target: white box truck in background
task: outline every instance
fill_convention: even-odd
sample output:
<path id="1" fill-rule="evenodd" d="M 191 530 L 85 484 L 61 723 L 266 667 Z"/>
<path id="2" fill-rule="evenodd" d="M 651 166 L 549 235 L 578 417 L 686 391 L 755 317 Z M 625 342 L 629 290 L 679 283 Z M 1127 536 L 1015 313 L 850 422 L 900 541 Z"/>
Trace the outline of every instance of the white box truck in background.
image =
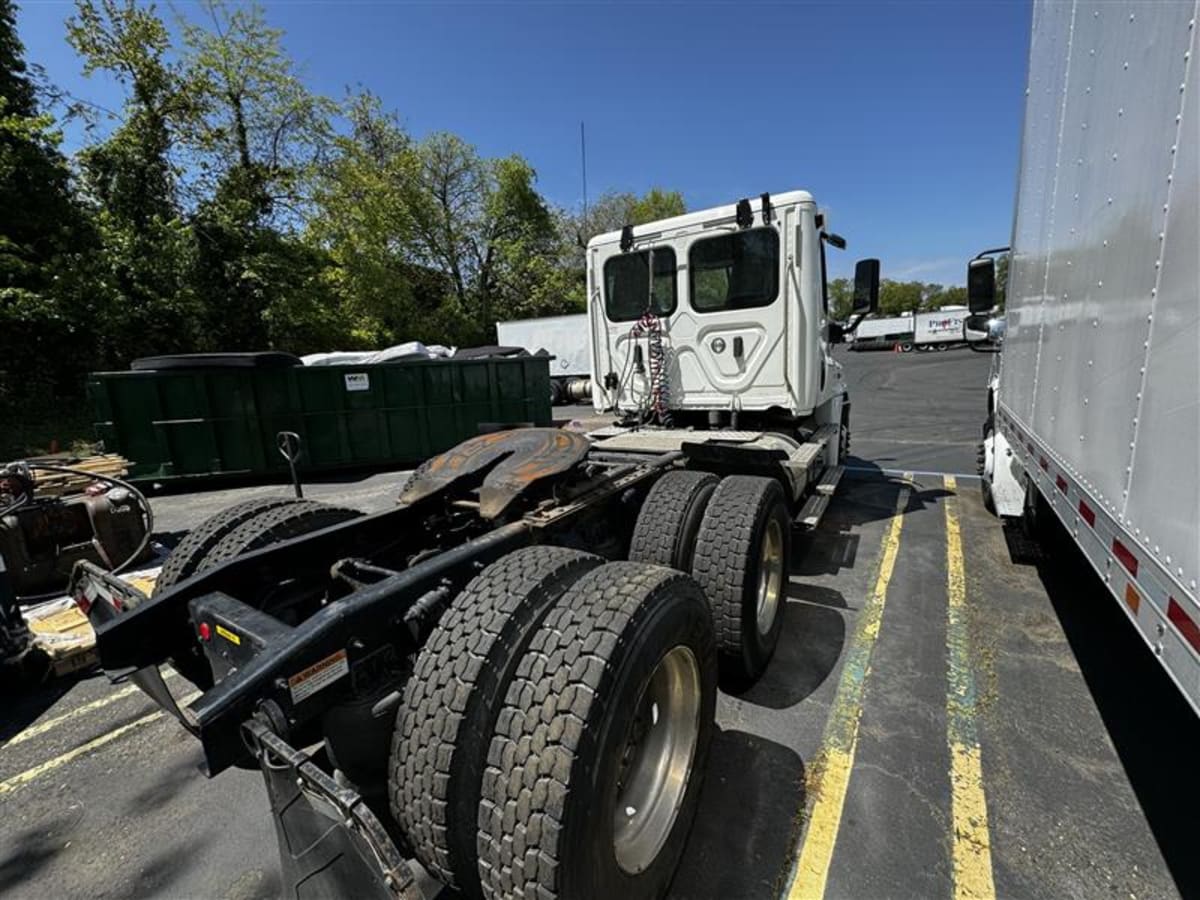
<path id="1" fill-rule="evenodd" d="M 985 499 L 1002 516 L 1056 515 L 1185 697 L 1200 712 L 1200 400 L 1200 84 L 1196 58 L 1198 3 L 1039 2 L 1035 4 L 1006 305 L 1007 331 L 989 391 L 983 458 Z M 968 292 L 975 319 L 964 334 L 980 337 L 994 299 L 994 264 L 981 257 L 968 266 Z"/>
<path id="2" fill-rule="evenodd" d="M 850 350 L 890 350 L 898 348 L 903 352 L 937 350 L 945 350 L 963 343 L 963 326 L 968 313 L 967 306 L 950 306 L 933 310 L 890 317 L 864 319 L 856 328 Z"/>
<path id="3" fill-rule="evenodd" d="M 550 365 L 552 388 L 552 402 L 559 403 L 586 401 L 591 399 L 591 366 L 587 314 L 576 314 L 496 322 L 497 341 L 500 346 L 524 348 L 532 354 L 544 350 L 555 358 Z"/>

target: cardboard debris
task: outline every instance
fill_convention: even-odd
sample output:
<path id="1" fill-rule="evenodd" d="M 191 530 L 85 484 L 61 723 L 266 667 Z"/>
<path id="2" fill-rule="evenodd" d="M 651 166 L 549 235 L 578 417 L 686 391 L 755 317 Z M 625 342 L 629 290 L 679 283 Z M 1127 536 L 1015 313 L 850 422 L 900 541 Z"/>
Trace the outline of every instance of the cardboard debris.
<path id="1" fill-rule="evenodd" d="M 21 612 L 32 635 L 32 643 L 48 656 L 55 674 L 62 675 L 85 668 L 97 662 L 94 632 L 87 618 L 78 608 L 71 597 L 62 597 L 31 606 L 22 608 Z M 161 567 L 161 559 L 155 561 L 152 567 L 118 576 L 147 595 L 151 593 Z"/>

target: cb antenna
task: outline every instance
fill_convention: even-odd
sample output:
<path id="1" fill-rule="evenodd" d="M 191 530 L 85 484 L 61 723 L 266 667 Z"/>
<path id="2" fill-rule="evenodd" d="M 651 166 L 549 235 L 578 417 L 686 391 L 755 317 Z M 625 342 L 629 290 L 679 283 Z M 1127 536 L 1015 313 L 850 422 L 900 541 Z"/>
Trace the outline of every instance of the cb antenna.
<path id="1" fill-rule="evenodd" d="M 580 126 L 581 156 L 582 186 L 583 202 L 583 219 L 585 227 L 587 227 L 588 207 L 587 177 L 586 166 L 586 148 L 585 125 L 581 119 Z"/>

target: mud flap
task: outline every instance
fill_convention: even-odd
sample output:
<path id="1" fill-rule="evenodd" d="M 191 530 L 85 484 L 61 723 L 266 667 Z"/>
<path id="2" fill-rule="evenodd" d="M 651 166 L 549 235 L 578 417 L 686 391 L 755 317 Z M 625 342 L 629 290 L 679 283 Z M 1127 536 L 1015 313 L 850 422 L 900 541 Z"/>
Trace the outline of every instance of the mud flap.
<path id="1" fill-rule="evenodd" d="M 367 900 L 423 900 L 411 870 L 380 822 L 356 791 L 340 786 L 306 754 L 291 747 L 260 722 L 253 719 L 244 725 L 244 732 L 264 774 L 280 851 L 282 896 L 299 899 L 351 897 Z"/>

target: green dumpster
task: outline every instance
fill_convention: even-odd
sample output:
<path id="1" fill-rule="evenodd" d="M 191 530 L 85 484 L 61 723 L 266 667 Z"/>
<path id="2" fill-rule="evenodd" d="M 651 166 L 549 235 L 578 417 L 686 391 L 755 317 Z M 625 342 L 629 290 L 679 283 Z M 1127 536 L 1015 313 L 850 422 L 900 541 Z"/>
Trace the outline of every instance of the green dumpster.
<path id="1" fill-rule="evenodd" d="M 421 359 L 353 366 L 307 366 L 277 361 L 272 365 L 191 365 L 175 357 L 172 367 L 141 371 L 93 373 L 87 387 L 95 413 L 97 437 L 131 462 L 130 478 L 137 480 L 224 476 L 276 476 L 289 470 L 276 444 L 279 431 L 295 432 L 302 440 L 301 470 L 305 474 L 342 468 L 403 466 L 417 463 L 493 426 L 529 423 L 545 426 L 551 423 L 549 366 L 547 357 L 523 356 L 461 359 Z"/>

